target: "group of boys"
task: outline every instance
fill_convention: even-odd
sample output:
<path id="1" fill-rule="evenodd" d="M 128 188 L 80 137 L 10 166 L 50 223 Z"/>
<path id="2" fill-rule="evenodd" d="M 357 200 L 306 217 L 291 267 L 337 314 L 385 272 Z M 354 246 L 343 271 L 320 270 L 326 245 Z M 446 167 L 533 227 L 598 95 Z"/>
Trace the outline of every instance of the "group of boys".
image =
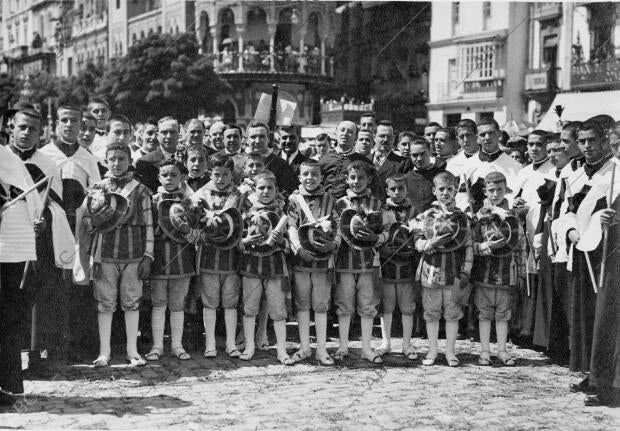
<path id="1" fill-rule="evenodd" d="M 66 269 L 72 265 L 74 283 L 92 286 L 97 307 L 99 354 L 93 366 L 106 367 L 111 361 L 112 318 L 119 299 L 125 318 L 127 362 L 139 367 L 162 357 L 166 312 L 169 308 L 172 354 L 181 361 L 191 357 L 182 345 L 186 299 L 196 287 L 202 302 L 206 358 L 217 357 L 215 331 L 218 308 L 223 308 L 226 333 L 225 352 L 231 357 L 249 361 L 256 354 L 255 317 L 268 315 L 274 322 L 278 361 L 289 366 L 310 357 L 310 319 L 313 311 L 317 344 L 315 358 L 325 366 L 348 357 L 351 317 L 356 312 L 361 320 L 362 358 L 377 364 L 389 352 L 393 311 L 397 305 L 402 315 L 403 353 L 410 361 L 418 358 L 411 341 L 416 307 L 425 320 L 430 349 L 421 363 L 432 366 L 438 358 L 439 321 L 445 319 L 447 365 L 459 366 L 455 345 L 464 306 L 475 304 L 478 311 L 481 346 L 480 365 L 490 365 L 490 324 L 495 319 L 499 361 L 508 366 L 515 363 L 506 346 L 517 284 L 539 269 L 541 225 L 548 219 L 574 210 L 562 190 L 564 174 L 552 176 L 560 161 L 547 156 L 548 134 L 536 131 L 529 136 L 531 165 L 524 169 L 498 148 L 499 127 L 494 120 L 476 124 L 465 119 L 454 130 L 438 128 L 425 139 L 405 135 L 408 158 L 394 154 L 393 127 L 382 121 L 372 132 L 378 150 L 369 157 L 353 150 L 358 130 L 354 123 L 344 122 L 337 127 L 337 147 L 317 160 L 301 155 L 292 129 L 280 129 L 281 156 L 268 147 L 269 127 L 253 121 L 246 130 L 247 146 L 245 154 L 240 151 L 241 129 L 235 125 L 223 127 L 223 146 L 219 151 L 202 145 L 204 125 L 198 120 L 187 122 L 184 146 L 178 145 L 179 123 L 171 117 L 162 118 L 156 127 L 145 127 L 141 149 L 130 148 L 131 123 L 125 116 L 111 115 L 104 100 L 93 100 L 88 115 L 71 106 L 58 108 L 57 140 L 37 150 L 36 143 L 42 120 L 36 110 L 19 111 L 9 148 L 27 165 L 33 183 L 51 177 L 51 190 L 40 186 L 38 196 L 48 210 L 37 218 L 37 269 L 43 256 L 56 256 L 46 265 L 66 294 L 72 287 Z M 139 309 L 145 279 L 150 281 L 152 348 L 143 358 L 138 351 Z M 300 347 L 291 357 L 285 349 L 287 300 L 292 295 L 297 313 Z M 62 297 L 74 304 L 63 328 L 51 344 L 68 342 L 67 320 L 76 321 L 87 309 L 88 298 L 74 290 Z M 332 356 L 327 352 L 327 314 L 333 301 L 338 318 L 339 346 Z M 373 320 L 381 311 L 382 343 L 376 350 L 371 347 Z M 236 343 L 237 308 L 242 304 L 244 347 Z M 602 137 L 599 128 L 587 122 L 574 130 Z M 66 239 L 75 237 L 76 253 L 67 253 Z M 566 222 L 567 237 L 573 241 L 575 223 Z M 462 150 L 445 152 L 457 137 Z M 258 348 L 267 341 L 259 328 Z M 585 151 L 586 168 L 593 157 L 592 151 Z M 543 185 L 553 192 L 547 205 Z M 41 282 L 41 272 L 30 278 Z M 45 224 L 53 227 L 45 237 Z"/>

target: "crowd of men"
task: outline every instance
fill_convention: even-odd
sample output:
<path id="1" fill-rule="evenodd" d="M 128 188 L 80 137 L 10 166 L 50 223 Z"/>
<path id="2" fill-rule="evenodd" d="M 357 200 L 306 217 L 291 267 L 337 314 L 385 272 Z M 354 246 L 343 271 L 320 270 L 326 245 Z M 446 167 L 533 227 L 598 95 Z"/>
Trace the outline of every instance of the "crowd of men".
<path id="1" fill-rule="evenodd" d="M 532 130 L 526 137 L 509 138 L 494 119 L 461 120 L 455 128 L 429 122 L 422 136 L 407 130 L 397 134 L 389 121 L 377 121 L 373 113 L 363 114 L 358 125 L 346 120 L 337 125 L 334 138 L 324 132 L 311 142 L 301 144 L 298 127 L 284 125 L 272 132 L 264 123 L 252 123 L 245 129 L 235 124 L 215 123 L 208 130 L 198 118 L 180 124 L 173 116 L 136 125 L 122 115 L 112 114 L 106 100 L 95 98 L 83 110 L 74 106 L 59 106 L 54 140 L 41 144 L 42 115 L 27 104 L 6 112 L 5 142 L 0 155 L 0 397 L 5 403 L 23 391 L 20 350 L 30 349 L 32 362 L 44 358 L 82 360 L 100 348 L 95 366 L 107 366 L 110 359 L 110 337 L 117 297 L 102 289 L 76 286 L 76 262 L 86 249 L 92 262 L 97 242 L 82 244 L 86 232 L 92 232 L 98 214 L 83 215 L 91 192 L 104 183 L 126 197 L 147 195 L 148 209 L 129 198 L 129 206 L 137 204 L 133 217 L 142 220 L 145 236 L 132 230 L 127 221 L 106 232 L 101 226 L 108 220 L 99 220 L 101 272 L 114 271 L 104 264 L 115 261 L 117 273 L 99 275 L 122 286 L 126 282 L 119 261 L 135 264 L 139 282 L 167 279 L 168 299 L 157 306 L 153 295 L 152 326 L 154 344 L 146 359 L 157 360 L 162 353 L 165 310 L 169 306 L 174 356 L 182 360 L 190 357 L 180 344 L 184 314 L 202 300 L 204 309 L 216 309 L 201 282 L 222 283 L 222 305 L 226 310 L 227 352 L 232 357 L 251 358 L 254 351 L 254 318 L 259 315 L 257 345 L 268 344 L 258 306 L 251 308 L 242 281 L 246 350 L 239 352 L 235 343 L 236 316 L 225 306 L 226 278 L 211 281 L 208 263 L 189 256 L 203 277 L 185 277 L 187 285 L 173 287 L 174 277 L 156 271 L 160 262 L 164 267 L 186 249 L 167 249 L 165 257 L 156 257 L 159 219 L 150 213 L 152 194 L 169 199 L 172 192 L 185 196 L 202 191 L 230 169 L 230 188 L 256 194 L 253 210 L 261 206 L 272 177 L 285 215 L 296 193 L 312 195 L 304 176 L 319 175 L 320 190 L 336 202 L 358 199 L 356 176 L 368 174 L 368 190 L 380 207 L 394 201 L 400 183 L 411 208 L 410 217 L 423 222 L 441 199 L 440 187 L 454 188 L 454 206 L 442 206 L 444 213 L 465 213 L 470 236 L 483 209 L 495 205 L 493 186 L 505 184 L 500 201 L 519 223 L 508 232 L 523 239 L 509 251 L 511 268 L 488 265 L 484 258 L 507 243 L 474 242 L 473 247 L 488 282 L 496 274 L 509 273 L 507 311 L 495 313 L 499 342 L 502 319 L 513 342 L 543 349 L 552 360 L 591 375 L 569 389 L 592 394 L 587 403 L 617 404 L 620 387 L 620 316 L 618 292 L 618 201 L 620 175 L 614 172 L 620 158 L 620 125 L 607 115 L 586 120 L 560 123 L 557 131 Z M 310 357 L 301 326 L 309 319 L 301 302 L 296 299 L 302 347 L 290 358 L 283 347 L 280 311 L 274 303 L 280 300 L 270 285 L 263 285 L 278 342 L 278 360 L 287 365 Z M 128 362 L 139 367 L 145 363 L 136 346 L 141 289 L 121 291 L 120 302 L 124 315 Z M 430 325 L 431 296 L 417 296 L 411 312 L 403 312 L 406 294 L 396 290 L 403 317 L 403 329 L 436 339 L 439 326 Z M 407 280 L 413 292 L 425 283 L 425 269 L 434 256 L 455 256 L 439 251 L 446 241 L 415 237 L 416 264 Z M 364 300 L 358 292 L 358 312 L 362 323 L 363 357 L 376 364 L 389 350 L 391 317 L 382 319 L 383 343 L 373 352 L 367 327 L 377 313 L 359 311 Z M 473 336 L 479 328 L 483 343 L 485 339 L 478 294 L 467 296 L 457 331 L 463 336 Z M 306 260 L 289 222 L 289 235 L 274 233 L 272 239 L 282 248 L 283 273 Z M 341 343 L 334 359 L 346 358 L 350 313 L 343 311 L 349 300 L 335 294 Z M 215 327 L 215 312 L 203 312 L 206 341 L 205 358 L 216 356 L 215 341 L 208 337 Z M 144 250 L 127 260 L 105 260 L 109 243 L 117 250 L 132 250 L 140 243 Z M 380 231 L 360 235 L 378 249 L 389 236 Z M 338 259 L 344 247 L 355 247 L 339 240 L 321 245 Z M 448 339 L 456 320 L 448 318 L 450 298 L 441 298 Z M 466 258 L 456 275 L 464 285 L 469 285 L 470 271 Z M 181 188 L 167 189 L 167 178 L 177 173 L 182 176 Z M 316 359 L 327 366 L 334 362 L 323 346 Z M 501 349 L 497 356 L 504 365 L 514 365 L 514 360 Z M 262 276 L 250 265 L 239 273 L 248 278 Z M 243 253 L 260 242 L 255 238 L 239 243 Z M 458 366 L 458 358 L 446 348 L 447 365 Z M 432 348 L 423 364 L 432 366 L 438 353 Z M 483 344 L 479 365 L 491 364 Z M 360 291 L 362 270 L 354 275 L 353 287 Z M 412 360 L 418 357 L 409 347 L 402 352 Z M 317 317 L 327 311 L 314 307 L 314 293 L 311 307 Z M 378 270 L 379 255 L 367 265 Z M 304 218 L 304 204 L 295 210 Z M 382 255 L 381 268 L 391 259 Z M 93 275 L 82 284 L 93 286 Z M 185 296 L 195 303 L 186 308 Z M 324 281 L 330 291 L 334 281 Z"/>

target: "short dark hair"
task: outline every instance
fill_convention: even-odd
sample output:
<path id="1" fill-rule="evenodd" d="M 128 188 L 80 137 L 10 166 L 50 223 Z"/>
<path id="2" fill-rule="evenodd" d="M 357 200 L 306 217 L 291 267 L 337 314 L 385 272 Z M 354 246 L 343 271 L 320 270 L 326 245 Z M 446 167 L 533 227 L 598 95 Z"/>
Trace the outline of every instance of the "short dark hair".
<path id="1" fill-rule="evenodd" d="M 403 138 L 408 137 L 413 140 L 414 139 L 416 138 L 416 134 L 414 132 L 410 131 L 402 131 L 404 132 L 400 132 L 398 136 L 398 141 L 402 140 Z"/>
<path id="2" fill-rule="evenodd" d="M 299 136 L 299 132 L 297 126 L 291 125 L 289 126 L 281 126 L 277 128 L 278 132 L 284 131 L 285 132 L 292 135 Z"/>
<path id="3" fill-rule="evenodd" d="M 375 112 L 371 111 L 365 111 L 367 112 L 363 112 L 360 116 L 360 120 L 365 117 L 372 117 L 374 120 L 376 117 L 376 116 Z"/>
<path id="4" fill-rule="evenodd" d="M 223 133 L 227 131 L 228 130 L 238 130 L 241 137 L 242 135 L 243 137 L 243 132 L 241 127 L 236 124 L 232 123 L 228 123 L 230 124 L 226 124 L 222 132 Z"/>
<path id="5" fill-rule="evenodd" d="M 254 178 L 254 182 L 256 183 L 260 180 L 268 180 L 273 182 L 273 184 L 277 186 L 277 179 L 275 175 L 270 171 L 268 170 L 264 170 L 256 175 Z"/>
<path id="6" fill-rule="evenodd" d="M 109 132 L 110 128 L 110 125 L 114 122 L 119 122 L 130 125 L 129 126 L 131 130 L 132 124 L 130 120 L 125 116 L 121 114 L 113 114 L 115 115 L 110 116 L 106 124 L 106 132 Z"/>
<path id="7" fill-rule="evenodd" d="M 565 123 L 562 127 L 562 131 L 569 131 L 572 138 L 576 140 L 577 138 L 577 132 L 583 123 L 580 121 L 572 121 Z"/>
<path id="8" fill-rule="evenodd" d="M 443 171 L 436 174 L 433 178 L 433 185 L 435 185 L 440 182 L 447 182 L 456 185 L 456 179 L 455 175 L 448 171 Z"/>
<path id="9" fill-rule="evenodd" d="M 179 161 L 174 159 L 166 159 L 160 164 L 159 169 L 160 170 L 164 167 L 169 166 L 173 166 L 177 168 L 181 174 L 186 175 L 188 174 L 188 171 L 185 165 Z"/>
<path id="10" fill-rule="evenodd" d="M 594 121 L 598 123 L 604 131 L 610 129 L 614 123 L 615 122 L 614 118 L 607 114 L 601 114 L 592 117 L 585 121 Z"/>
<path id="11" fill-rule="evenodd" d="M 602 138 L 605 137 L 605 133 L 599 122 L 592 120 L 587 120 L 579 126 L 578 130 L 577 128 L 577 133 L 584 131 L 588 131 L 592 130 L 596 133 L 598 138 Z"/>
<path id="12" fill-rule="evenodd" d="M 427 140 L 422 137 L 420 137 L 416 136 L 409 144 L 409 148 L 410 147 L 413 145 L 422 145 L 426 147 L 426 148 L 430 150 L 430 144 Z"/>
<path id="13" fill-rule="evenodd" d="M 69 104 L 63 104 L 58 107 L 56 112 L 58 116 L 60 113 L 60 111 L 66 110 L 71 111 L 75 111 L 79 113 L 81 119 L 82 113 L 82 111 L 78 106 Z"/>
<path id="14" fill-rule="evenodd" d="M 86 111 L 82 111 L 82 121 L 87 120 L 96 121 L 96 120 L 95 116 L 90 113 L 91 112 Z"/>
<path id="15" fill-rule="evenodd" d="M 490 173 L 485 176 L 484 180 L 485 186 L 489 184 L 497 184 L 502 183 L 507 186 L 507 180 L 504 174 L 500 172 L 495 171 Z"/>
<path id="16" fill-rule="evenodd" d="M 105 105 L 108 110 L 110 110 L 110 104 L 104 99 L 100 97 L 94 97 L 90 99 L 89 100 L 88 105 L 89 109 L 91 105 L 96 104 L 100 104 Z"/>
<path id="17" fill-rule="evenodd" d="M 108 144 L 106 147 L 106 160 L 107 158 L 107 154 L 111 151 L 116 151 L 116 150 L 125 152 L 131 160 L 131 150 L 129 146 L 123 143 L 117 142 L 116 143 Z"/>
<path id="18" fill-rule="evenodd" d="M 540 136 L 542 139 L 543 137 L 543 143 L 546 144 L 549 140 L 549 133 L 545 131 L 540 129 L 537 129 L 533 131 L 528 135 L 533 136 L 531 135 Z"/>
<path id="19" fill-rule="evenodd" d="M 479 128 L 482 126 L 489 126 L 489 125 L 494 127 L 496 131 L 500 132 L 500 127 L 497 121 L 493 118 L 483 118 L 478 122 L 477 127 Z"/>
<path id="20" fill-rule="evenodd" d="M 425 128 L 430 127 L 436 127 L 440 128 L 444 127 L 440 124 L 436 122 L 430 122 L 425 125 Z"/>
<path id="21" fill-rule="evenodd" d="M 389 181 L 396 182 L 404 182 L 406 185 L 406 175 L 401 173 L 399 174 L 393 174 L 387 177 L 385 181 L 386 185 L 387 185 Z"/>
<path id="22" fill-rule="evenodd" d="M 215 153 L 210 157 L 209 162 L 211 168 L 222 167 L 227 169 L 232 172 L 234 169 L 234 162 L 232 158 L 224 154 L 220 153 Z"/>
<path id="23" fill-rule="evenodd" d="M 470 130 L 475 134 L 477 134 L 477 127 L 476 122 L 470 119 L 461 119 L 458 123 L 456 127 L 456 129 L 457 133 L 459 128 L 465 128 Z"/>
<path id="24" fill-rule="evenodd" d="M 353 160 L 355 161 L 351 161 L 346 167 L 346 170 L 347 174 L 352 170 L 363 170 L 369 177 L 373 174 L 373 170 L 372 166 L 368 163 L 362 160 Z"/>
<path id="25" fill-rule="evenodd" d="M 247 131 L 251 128 L 256 128 L 260 127 L 265 128 L 268 134 L 270 133 L 270 129 L 268 125 L 264 122 L 255 120 L 253 121 L 251 121 L 246 128 L 246 133 L 247 135 Z"/>
<path id="26" fill-rule="evenodd" d="M 322 173 L 322 171 L 321 166 L 317 160 L 311 159 L 305 159 L 300 165 L 300 170 L 302 165 L 303 166 L 314 168 L 319 168 L 321 171 L 321 175 Z"/>
<path id="27" fill-rule="evenodd" d="M 39 121 L 40 127 L 42 126 L 42 118 L 41 114 L 37 111 L 33 109 L 24 109 L 15 113 L 15 117 L 18 115 L 22 115 Z"/>
<path id="28" fill-rule="evenodd" d="M 455 141 L 457 140 L 456 133 L 454 128 L 447 128 L 443 127 L 439 129 L 438 129 L 436 133 L 442 132 L 447 134 L 448 140 L 451 141 Z"/>
<path id="29" fill-rule="evenodd" d="M 326 133 L 320 133 L 315 137 L 315 141 L 321 141 L 327 139 L 329 139 L 329 135 Z"/>

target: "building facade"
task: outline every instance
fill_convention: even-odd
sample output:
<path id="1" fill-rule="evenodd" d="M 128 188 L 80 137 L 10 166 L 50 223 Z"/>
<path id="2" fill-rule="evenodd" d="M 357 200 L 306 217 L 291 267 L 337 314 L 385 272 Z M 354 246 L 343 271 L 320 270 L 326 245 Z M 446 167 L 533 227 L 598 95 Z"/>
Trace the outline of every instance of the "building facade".
<path id="1" fill-rule="evenodd" d="M 214 70 L 233 87 L 232 95 L 224 101 L 224 120 L 233 120 L 244 125 L 253 119 L 261 93 L 271 93 L 271 84 L 279 84 L 280 92 L 298 104 L 293 122 L 299 125 L 319 124 L 320 118 L 320 97 L 334 86 L 332 53 L 337 25 L 336 2 L 299 1 L 295 2 L 271 1 L 246 1 L 230 2 L 197 0 L 194 9 L 195 29 L 202 53 L 213 61 Z"/>
<path id="2" fill-rule="evenodd" d="M 428 119 L 447 126 L 454 126 L 461 118 L 469 118 L 478 121 L 482 118 L 493 117 L 501 124 L 511 120 L 524 120 L 526 113 L 526 105 L 523 99 L 523 91 L 528 53 L 528 21 L 529 3 L 505 2 L 469 2 L 433 2 L 430 42 L 430 61 Z"/>
<path id="3" fill-rule="evenodd" d="M 589 2 L 567 3 L 541 2 L 530 4 L 530 40 L 527 71 L 524 86 L 524 96 L 528 104 L 528 120 L 537 124 L 545 118 L 544 127 L 550 128 L 554 122 L 553 106 L 557 104 L 566 105 L 571 95 L 577 93 L 581 94 L 579 108 L 573 103 L 566 106 L 564 118 L 580 115 L 588 117 L 599 114 L 602 109 L 617 117 L 620 113 L 620 108 L 614 109 L 617 103 L 600 103 L 601 100 L 615 101 L 620 91 L 620 4 L 609 2 Z"/>

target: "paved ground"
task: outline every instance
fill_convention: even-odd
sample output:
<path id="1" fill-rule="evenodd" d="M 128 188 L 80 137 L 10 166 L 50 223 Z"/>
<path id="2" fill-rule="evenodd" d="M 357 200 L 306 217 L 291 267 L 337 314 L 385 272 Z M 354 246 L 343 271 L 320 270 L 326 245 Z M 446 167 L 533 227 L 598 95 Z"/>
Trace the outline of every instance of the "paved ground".
<path id="1" fill-rule="evenodd" d="M 550 363 L 538 352 L 511 347 L 518 360 L 516 367 L 480 367 L 477 363 L 479 344 L 467 341 L 458 341 L 458 352 L 463 364 L 460 368 L 448 368 L 442 360 L 435 367 L 422 367 L 420 360 L 410 363 L 402 355 L 392 354 L 383 366 L 376 366 L 359 359 L 359 343 L 353 343 L 352 356 L 340 367 L 320 367 L 313 360 L 289 368 L 275 362 L 275 349 L 258 353 L 250 363 L 228 359 L 223 352 L 216 360 L 206 360 L 201 357 L 184 362 L 166 357 L 157 364 L 138 369 L 116 362 L 108 369 L 96 370 L 87 365 L 53 367 L 26 382 L 26 397 L 13 408 L 0 410 L 0 428 L 75 429 L 154 429 L 158 428 L 191 429 L 297 429 L 301 430 L 328 429 L 424 429 L 457 430 L 465 429 L 508 430 L 548 429 L 607 430 L 620 429 L 620 409 L 583 407 L 583 394 L 572 394 L 567 389 L 569 383 L 578 381 L 581 376 Z M 417 340 L 416 346 L 422 354 L 428 349 L 424 340 Z M 399 352 L 399 340 L 392 343 Z"/>

